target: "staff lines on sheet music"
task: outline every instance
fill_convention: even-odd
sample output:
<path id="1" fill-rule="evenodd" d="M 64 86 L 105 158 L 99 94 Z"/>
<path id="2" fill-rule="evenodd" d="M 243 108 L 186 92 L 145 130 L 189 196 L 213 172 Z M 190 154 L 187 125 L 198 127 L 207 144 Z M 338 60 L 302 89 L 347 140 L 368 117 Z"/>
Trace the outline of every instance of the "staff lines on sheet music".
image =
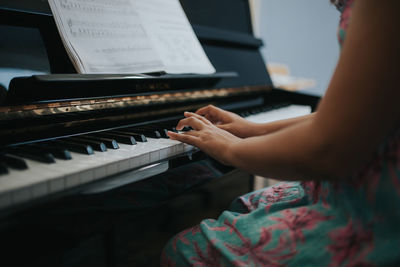
<path id="1" fill-rule="evenodd" d="M 181 13 L 176 11 L 176 9 L 172 7 L 166 6 L 164 3 L 160 9 L 159 6 L 152 6 L 141 4 L 136 4 L 135 2 L 135 6 L 145 11 L 154 15 L 155 16 L 165 16 L 165 14 L 167 14 L 172 18 L 174 18 L 176 16 L 181 16 Z"/>
<path id="2" fill-rule="evenodd" d="M 130 3 L 130 0 L 73 0 L 73 1 L 77 2 L 86 3 L 93 3 L 100 4 L 108 6 L 118 6 L 116 5 L 124 6 Z M 63 2 L 70 2 L 71 0 L 60 0 Z"/>
<path id="3" fill-rule="evenodd" d="M 196 53 L 193 52 L 193 48 L 196 44 L 192 42 L 192 39 L 183 35 L 176 35 L 165 37 L 161 35 L 158 35 L 157 38 L 159 42 L 163 42 L 165 45 L 165 49 L 169 50 L 169 53 L 166 53 L 168 60 L 171 60 L 173 62 L 181 61 L 188 62 L 195 62 L 200 59 L 200 56 Z"/>
<path id="4" fill-rule="evenodd" d="M 88 27 L 77 27 L 71 26 L 73 27 L 69 27 L 71 34 L 75 37 L 86 38 L 84 37 L 91 38 L 127 38 L 131 37 L 140 38 L 146 38 L 146 35 L 147 36 L 145 32 L 141 30 L 128 30 L 130 31 L 123 30 L 119 31 L 114 29 L 94 28 Z M 142 27 L 138 27 L 138 29 L 140 28 Z"/>
<path id="5" fill-rule="evenodd" d="M 148 47 L 145 43 L 140 44 L 138 43 L 134 43 L 136 44 L 131 44 L 127 46 L 121 47 L 101 48 L 94 49 L 93 51 L 97 53 L 113 54 L 117 53 L 130 52 L 134 54 L 135 53 L 140 53 L 147 50 L 150 51 L 154 51 Z"/>
<path id="6" fill-rule="evenodd" d="M 105 21 L 96 21 L 96 22 L 84 20 L 74 19 L 68 19 L 68 24 L 71 28 L 73 26 L 86 27 L 101 28 L 122 29 L 127 30 L 127 29 L 131 30 L 132 29 L 135 31 L 139 29 L 141 32 L 145 32 L 141 24 L 139 23 L 129 23 L 123 20 L 117 21 L 103 22 Z"/>
<path id="7" fill-rule="evenodd" d="M 81 20 L 69 19 L 67 23 L 70 31 L 74 37 L 82 37 L 107 38 L 111 37 L 116 38 L 126 38 L 130 37 L 143 38 L 147 38 L 147 34 L 141 24 L 133 24 L 121 21 L 105 22 L 93 22 Z"/>
<path id="8" fill-rule="evenodd" d="M 165 29 L 178 31 L 180 33 L 184 30 L 188 29 L 187 28 L 185 25 L 181 25 L 176 23 L 175 21 L 167 20 L 158 20 L 158 22 L 160 26 L 160 28 Z"/>
<path id="9" fill-rule="evenodd" d="M 119 15 L 126 16 L 137 15 L 135 11 L 130 4 L 130 1 L 126 1 L 126 5 L 120 5 L 116 7 L 110 4 L 108 5 L 100 6 L 93 4 L 91 4 L 84 0 L 63 0 L 60 4 L 60 8 L 67 10 L 71 10 L 75 12 L 80 12 L 86 14 L 102 14 Z M 83 3 L 76 2 L 80 1 Z M 92 0 L 88 2 L 93 2 Z"/>

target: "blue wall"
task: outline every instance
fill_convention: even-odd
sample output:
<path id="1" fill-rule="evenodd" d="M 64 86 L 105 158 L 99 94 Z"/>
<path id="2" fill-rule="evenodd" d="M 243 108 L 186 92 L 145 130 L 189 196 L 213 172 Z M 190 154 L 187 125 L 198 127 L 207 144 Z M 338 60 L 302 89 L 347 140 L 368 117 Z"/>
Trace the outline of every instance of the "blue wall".
<path id="1" fill-rule="evenodd" d="M 324 93 L 336 64 L 339 52 L 339 48 L 336 35 L 340 14 L 334 6 L 330 4 L 330 0 L 261 0 L 260 21 L 260 34 L 265 43 L 265 47 L 262 50 L 263 55 L 267 62 L 283 63 L 289 66 L 292 75 L 308 78 L 314 78 L 317 82 L 317 87 L 308 91 L 310 92 L 320 94 Z"/>

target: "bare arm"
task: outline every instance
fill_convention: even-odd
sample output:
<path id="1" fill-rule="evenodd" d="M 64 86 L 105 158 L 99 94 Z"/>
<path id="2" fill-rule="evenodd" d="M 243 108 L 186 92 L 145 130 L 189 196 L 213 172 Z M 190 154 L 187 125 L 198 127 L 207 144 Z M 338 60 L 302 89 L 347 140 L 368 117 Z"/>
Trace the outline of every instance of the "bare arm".
<path id="1" fill-rule="evenodd" d="M 315 112 L 310 114 L 297 117 L 281 120 L 276 121 L 268 123 L 265 123 L 255 124 L 254 129 L 252 129 L 253 136 L 259 136 L 273 133 L 274 132 L 278 131 L 301 122 L 304 122 L 311 119 L 315 116 Z"/>
<path id="2" fill-rule="evenodd" d="M 251 122 L 231 112 L 223 110 L 219 108 L 212 105 L 209 105 L 198 110 L 196 113 L 206 118 L 215 125 L 219 128 L 229 132 L 238 137 L 244 138 L 263 135 L 271 133 L 297 123 L 309 119 L 315 115 L 311 114 L 294 118 L 282 120 L 277 121 L 268 123 L 257 123 Z"/>
<path id="3" fill-rule="evenodd" d="M 399 103 L 400 91 L 396 72 L 400 59 L 399 51 L 400 41 L 398 30 L 394 25 L 399 25 L 398 13 L 400 10 L 398 1 L 389 1 L 379 2 L 371 0 L 357 1 L 345 44 L 338 65 L 327 92 L 318 109 L 316 116 L 311 120 L 286 129 L 275 134 L 246 140 L 234 146 L 231 161 L 233 165 L 246 169 L 252 172 L 279 178 L 290 179 L 337 177 L 344 177 L 349 175 L 368 159 L 381 141 L 394 125 L 399 117 Z"/>
<path id="4" fill-rule="evenodd" d="M 219 160 L 255 174 L 282 179 L 333 179 L 350 175 L 372 156 L 373 151 L 396 124 L 400 116 L 400 89 L 398 85 L 398 65 L 400 61 L 400 36 L 395 25 L 399 25 L 400 2 L 393 0 L 379 1 L 371 0 L 364 0 L 355 2 L 352 19 L 345 44 L 336 70 L 326 94 L 319 106 L 316 114 L 309 119 L 295 124 L 267 135 L 242 139 L 233 136 L 188 113 L 189 118 L 182 121 L 179 126 L 196 122 L 195 132 L 188 135 L 171 135 L 171 137 L 194 145 Z M 218 133 L 214 139 L 214 133 Z"/>

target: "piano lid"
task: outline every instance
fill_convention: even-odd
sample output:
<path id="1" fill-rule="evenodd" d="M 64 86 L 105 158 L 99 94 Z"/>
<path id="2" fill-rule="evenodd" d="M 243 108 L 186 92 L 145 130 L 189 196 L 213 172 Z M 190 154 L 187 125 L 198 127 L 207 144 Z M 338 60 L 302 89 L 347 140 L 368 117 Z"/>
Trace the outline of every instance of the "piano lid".
<path id="1" fill-rule="evenodd" d="M 271 86 L 272 82 L 267 72 L 264 61 L 259 51 L 262 41 L 253 36 L 248 2 L 243 0 L 181 0 L 182 5 L 207 55 L 216 69 L 218 77 L 209 77 L 212 82 L 201 87 L 226 88 L 252 86 Z M 18 36 L 19 27 L 32 27 L 38 29 L 43 40 L 51 70 L 51 74 L 71 74 L 75 72 L 62 44 L 49 8 L 47 1 L 43 0 L 0 0 L 0 25 L 10 25 L 18 27 L 9 27 L 8 31 L 14 31 L 14 35 Z M 185 83 L 185 89 L 199 87 L 199 81 L 208 78 L 199 76 L 197 80 L 192 77 L 187 77 L 191 82 Z M 105 93 L 100 90 L 97 96 L 95 91 L 85 96 L 96 97 L 109 96 L 109 92 Z M 51 97 L 51 99 L 58 98 L 62 99 L 69 96 L 64 96 L 61 91 L 59 96 Z M 159 77 L 162 81 L 175 80 L 170 77 L 166 79 Z M 7 62 L 1 62 L 0 67 L 7 67 Z M 127 93 L 134 94 L 138 91 L 132 90 Z M 229 73 L 235 75 L 218 75 Z M 116 96 L 122 93 L 115 91 Z M 175 84 L 171 84 L 170 88 L 174 88 Z M 151 92 L 151 88 L 147 89 Z M 14 97 L 18 99 L 18 95 Z"/>

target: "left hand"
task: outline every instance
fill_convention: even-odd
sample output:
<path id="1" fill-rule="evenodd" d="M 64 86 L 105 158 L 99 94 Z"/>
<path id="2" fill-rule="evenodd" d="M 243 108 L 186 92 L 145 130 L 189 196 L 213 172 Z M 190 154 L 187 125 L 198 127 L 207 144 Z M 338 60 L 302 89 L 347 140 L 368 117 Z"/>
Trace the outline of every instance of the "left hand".
<path id="1" fill-rule="evenodd" d="M 226 131 L 219 128 L 204 117 L 195 113 L 185 112 L 184 114 L 185 118 L 180 121 L 176 127 L 177 130 L 182 130 L 184 126 L 189 126 L 193 128 L 193 130 L 187 132 L 181 133 L 168 132 L 168 135 L 171 139 L 180 141 L 197 147 L 204 152 L 224 164 L 229 165 L 231 153 L 230 149 L 234 143 L 238 143 L 241 139 Z"/>

